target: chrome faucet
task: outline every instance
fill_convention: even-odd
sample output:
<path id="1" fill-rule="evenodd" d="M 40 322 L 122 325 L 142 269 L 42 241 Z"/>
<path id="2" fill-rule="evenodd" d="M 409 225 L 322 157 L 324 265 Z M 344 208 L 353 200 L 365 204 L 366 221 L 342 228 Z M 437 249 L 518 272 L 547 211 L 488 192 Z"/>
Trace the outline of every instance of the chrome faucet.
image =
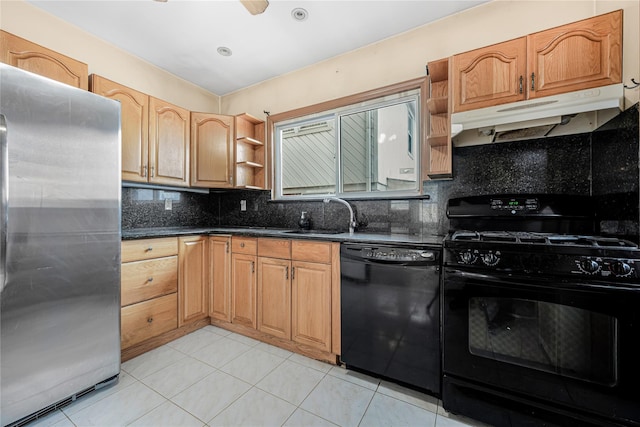
<path id="1" fill-rule="evenodd" d="M 345 200 L 340 198 L 335 197 L 332 197 L 323 199 L 323 203 L 328 203 L 332 201 L 338 202 L 344 204 L 349 210 L 350 215 L 349 226 L 349 234 L 352 235 L 354 234 L 355 228 L 357 224 L 356 223 L 354 212 L 350 204 Z"/>

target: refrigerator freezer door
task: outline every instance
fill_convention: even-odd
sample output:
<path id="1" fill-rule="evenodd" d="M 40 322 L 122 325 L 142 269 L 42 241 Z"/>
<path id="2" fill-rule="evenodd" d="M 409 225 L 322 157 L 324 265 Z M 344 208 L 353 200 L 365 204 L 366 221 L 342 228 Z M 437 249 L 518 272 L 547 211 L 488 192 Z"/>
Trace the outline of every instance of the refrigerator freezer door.
<path id="1" fill-rule="evenodd" d="M 1 296 L 1 366 L 1 425 L 6 425 L 65 399 L 119 374 L 120 358 L 120 108 L 118 103 L 0 63 L 0 112 L 6 120 L 5 158 L 2 172 L 4 235 L 6 242 L 5 262 L 0 266 L 4 281 Z"/>

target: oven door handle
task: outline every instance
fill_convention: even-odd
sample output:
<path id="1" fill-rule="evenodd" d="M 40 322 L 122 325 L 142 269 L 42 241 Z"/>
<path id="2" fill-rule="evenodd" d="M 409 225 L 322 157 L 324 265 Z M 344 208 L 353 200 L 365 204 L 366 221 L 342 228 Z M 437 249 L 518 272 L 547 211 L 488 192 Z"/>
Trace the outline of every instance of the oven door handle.
<path id="1" fill-rule="evenodd" d="M 494 272 L 489 274 L 471 271 L 463 270 L 457 268 L 445 267 L 444 272 L 444 287 L 447 288 L 447 281 L 455 278 L 463 280 L 466 282 L 471 281 L 475 284 L 484 285 L 491 285 L 503 287 L 508 286 L 516 286 L 514 287 L 526 286 L 530 288 L 539 288 L 548 290 L 552 288 L 573 291 L 583 291 L 587 290 L 599 292 L 627 292 L 631 291 L 635 294 L 640 293 L 640 286 L 636 284 L 621 283 L 617 283 L 598 281 L 597 278 L 583 277 L 579 276 L 568 280 L 567 277 L 561 278 L 555 278 L 553 283 L 550 282 L 551 276 L 532 277 L 521 274 L 514 275 L 510 273 Z M 586 282 L 580 279 L 586 279 L 590 281 Z"/>

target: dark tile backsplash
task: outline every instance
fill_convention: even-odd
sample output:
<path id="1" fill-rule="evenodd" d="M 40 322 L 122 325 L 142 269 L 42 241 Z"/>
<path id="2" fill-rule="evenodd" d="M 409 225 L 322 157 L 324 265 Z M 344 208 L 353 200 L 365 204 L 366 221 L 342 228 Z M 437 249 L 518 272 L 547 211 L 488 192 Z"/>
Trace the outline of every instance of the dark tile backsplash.
<path id="1" fill-rule="evenodd" d="M 581 195 L 593 195 L 597 203 L 599 219 L 602 233 L 627 238 L 637 242 L 639 237 L 639 181 L 638 162 L 639 154 L 638 105 L 620 115 L 595 132 L 562 137 L 455 148 L 453 162 L 454 178 L 450 180 L 424 182 L 424 188 L 430 199 L 352 201 L 361 229 L 379 232 L 392 232 L 412 234 L 447 234 L 449 223 L 445 215 L 447 198 L 483 194 L 514 193 L 547 193 Z M 127 188 L 123 188 L 123 228 L 171 226 L 257 226 L 283 228 L 297 228 L 301 211 L 309 212 L 313 228 L 348 230 L 349 213 L 344 205 L 333 202 L 327 204 L 320 201 L 298 202 L 270 202 L 270 192 L 250 190 L 213 191 L 209 194 Z M 166 211 L 164 198 L 173 198 L 172 211 Z M 247 211 L 240 211 L 240 200 L 247 200 Z"/>

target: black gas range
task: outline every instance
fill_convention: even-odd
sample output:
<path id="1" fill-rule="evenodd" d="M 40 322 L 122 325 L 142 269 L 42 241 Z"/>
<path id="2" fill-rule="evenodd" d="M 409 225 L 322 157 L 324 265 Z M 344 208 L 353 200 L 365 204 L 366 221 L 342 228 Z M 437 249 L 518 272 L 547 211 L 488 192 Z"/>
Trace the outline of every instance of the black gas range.
<path id="1" fill-rule="evenodd" d="M 443 297 L 443 406 L 449 411 L 473 417 L 497 426 L 541 425 L 548 426 L 640 425 L 637 385 L 640 381 L 640 346 L 637 342 L 640 331 L 640 250 L 636 244 L 622 239 L 599 236 L 591 200 L 587 197 L 510 194 L 450 199 L 447 211 L 453 228 L 444 242 Z"/>

